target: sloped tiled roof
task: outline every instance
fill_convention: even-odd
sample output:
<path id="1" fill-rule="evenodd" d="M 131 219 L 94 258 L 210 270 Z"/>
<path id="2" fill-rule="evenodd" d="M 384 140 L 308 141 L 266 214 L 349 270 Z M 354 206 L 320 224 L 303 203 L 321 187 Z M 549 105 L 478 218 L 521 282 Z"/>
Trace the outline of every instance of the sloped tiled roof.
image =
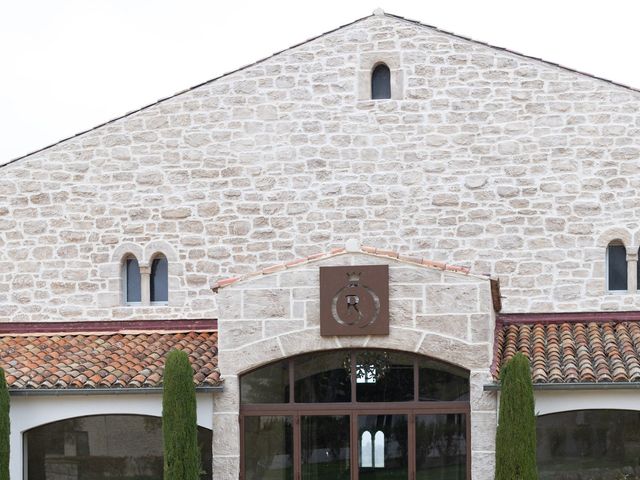
<path id="1" fill-rule="evenodd" d="M 607 383 L 612 382 L 640 382 L 640 321 L 611 321 L 511 323 L 496 326 L 495 356 L 493 369 L 494 379 L 498 379 L 501 366 L 518 352 L 525 354 L 530 360 L 533 384 Z"/>
<path id="2" fill-rule="evenodd" d="M 194 370 L 194 381 L 197 387 L 220 386 L 220 376 L 217 366 L 217 331 L 196 331 L 180 332 L 152 331 L 147 333 L 138 332 L 130 333 L 63 334 L 5 335 L 0 336 L 0 365 L 4 368 L 8 385 L 12 389 L 85 389 L 118 388 L 139 389 L 161 387 L 166 354 L 174 348 L 187 352 Z"/>
<path id="3" fill-rule="evenodd" d="M 275 265 L 243 275 L 223 279 L 216 282 L 211 287 L 214 291 L 241 281 L 256 277 L 281 271 L 301 265 L 328 259 L 337 256 L 348 253 L 361 253 L 386 259 L 393 259 L 405 263 L 422 266 L 438 270 L 453 272 L 465 275 L 471 275 L 470 269 L 466 267 L 453 265 L 429 260 L 421 257 L 406 255 L 395 251 L 366 246 L 362 246 L 357 249 L 339 248 L 335 248 L 327 252 L 320 253 L 297 259 L 281 264 Z M 473 275 L 475 276 L 488 279 L 490 276 L 478 275 Z"/>

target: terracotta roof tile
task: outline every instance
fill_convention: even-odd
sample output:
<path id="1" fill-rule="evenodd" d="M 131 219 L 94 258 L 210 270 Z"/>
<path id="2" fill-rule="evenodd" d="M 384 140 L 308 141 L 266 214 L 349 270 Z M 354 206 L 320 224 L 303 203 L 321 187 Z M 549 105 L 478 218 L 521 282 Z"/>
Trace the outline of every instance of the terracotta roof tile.
<path id="1" fill-rule="evenodd" d="M 170 350 L 179 349 L 188 353 L 194 370 L 194 381 L 198 387 L 219 385 L 221 381 L 217 365 L 217 332 L 212 331 L 171 332 L 49 335 L 39 334 L 19 336 L 15 335 L 0 335 L 0 365 L 5 369 L 7 382 L 11 389 L 57 389 L 80 388 L 88 389 L 111 388 L 138 388 L 161 387 L 165 356 Z"/>
<path id="2" fill-rule="evenodd" d="M 288 261 L 286 263 L 273 265 L 254 272 L 239 276 L 221 279 L 215 282 L 211 288 L 215 291 L 240 281 L 257 276 L 264 275 L 281 271 L 307 263 L 327 259 L 350 252 L 345 248 L 334 248 L 328 252 L 318 253 L 301 258 Z M 419 257 L 406 255 L 399 252 L 367 246 L 362 246 L 354 253 L 362 253 L 383 258 L 391 258 L 406 263 L 420 265 L 435 269 L 469 275 L 471 270 L 466 267 L 447 264 L 433 261 Z"/>
<path id="3" fill-rule="evenodd" d="M 640 323 L 626 321 L 616 322 L 601 322 L 533 323 L 535 324 L 517 323 L 498 326 L 496 332 L 496 346 L 494 364 L 494 379 L 498 380 L 500 368 L 504 364 L 518 352 L 525 354 L 530 360 L 533 383 L 540 383 L 636 382 L 640 381 Z"/>

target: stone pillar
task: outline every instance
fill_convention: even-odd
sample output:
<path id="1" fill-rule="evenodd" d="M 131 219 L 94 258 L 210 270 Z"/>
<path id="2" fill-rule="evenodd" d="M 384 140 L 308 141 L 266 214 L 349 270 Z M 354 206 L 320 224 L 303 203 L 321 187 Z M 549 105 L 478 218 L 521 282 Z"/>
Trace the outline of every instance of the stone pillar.
<path id="1" fill-rule="evenodd" d="M 141 303 L 144 307 L 150 305 L 150 271 L 151 269 L 149 265 L 139 265 L 141 281 Z"/>
<path id="2" fill-rule="evenodd" d="M 627 257 L 626 255 L 627 263 L 627 270 L 628 280 L 627 278 L 628 286 L 628 293 L 636 293 L 638 285 L 637 284 L 637 272 L 638 252 L 636 248 L 634 251 L 630 253 L 627 250 Z"/>

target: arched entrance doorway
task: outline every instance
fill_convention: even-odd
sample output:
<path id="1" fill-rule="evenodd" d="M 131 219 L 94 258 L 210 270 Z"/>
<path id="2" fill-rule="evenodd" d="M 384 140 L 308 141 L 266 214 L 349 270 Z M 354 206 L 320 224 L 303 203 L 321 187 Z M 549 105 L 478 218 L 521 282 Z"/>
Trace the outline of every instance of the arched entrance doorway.
<path id="1" fill-rule="evenodd" d="M 384 350 L 351 349 L 312 353 L 281 360 L 246 373 L 240 377 L 241 461 L 241 478 L 248 480 L 387 480 L 404 479 L 463 480 L 470 478 L 469 373 L 461 368 L 414 354 Z"/>

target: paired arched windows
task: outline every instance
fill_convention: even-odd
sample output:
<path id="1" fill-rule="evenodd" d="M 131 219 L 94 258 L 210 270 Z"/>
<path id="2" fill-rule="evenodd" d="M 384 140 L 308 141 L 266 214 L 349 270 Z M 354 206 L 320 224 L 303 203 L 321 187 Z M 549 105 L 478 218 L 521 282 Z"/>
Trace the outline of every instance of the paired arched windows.
<path id="1" fill-rule="evenodd" d="M 391 99 L 391 73 L 389 67 L 383 63 L 379 63 L 373 68 L 371 76 L 371 91 L 372 99 Z"/>
<path id="2" fill-rule="evenodd" d="M 140 266 L 137 258 L 134 255 L 130 254 L 124 258 L 122 266 L 122 282 L 124 303 L 134 305 L 151 303 L 162 304 L 168 302 L 168 263 L 167 259 L 164 255 L 160 254 L 155 255 L 152 260 L 150 270 L 147 266 L 146 272 Z"/>
<path id="3" fill-rule="evenodd" d="M 384 468 L 385 444 L 385 435 L 383 431 L 379 430 L 373 435 L 366 429 L 361 436 L 361 444 L 360 453 L 361 457 L 360 462 L 361 467 L 366 468 Z"/>

